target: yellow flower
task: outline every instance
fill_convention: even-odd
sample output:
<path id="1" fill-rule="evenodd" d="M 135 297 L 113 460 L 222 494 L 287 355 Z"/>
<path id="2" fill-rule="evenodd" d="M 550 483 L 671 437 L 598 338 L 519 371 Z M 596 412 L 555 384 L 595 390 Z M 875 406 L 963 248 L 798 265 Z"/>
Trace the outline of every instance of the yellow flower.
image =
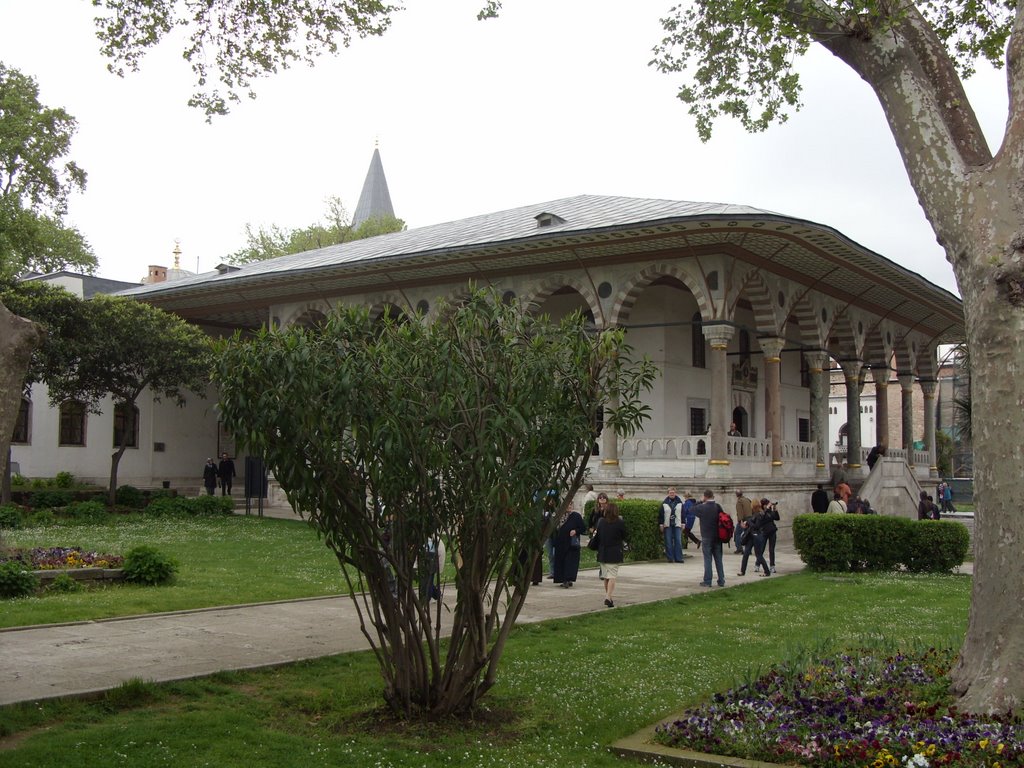
<path id="1" fill-rule="evenodd" d="M 989 739 L 984 739 L 979 742 L 979 747 L 982 749 L 987 749 L 989 744 Z"/>
<path id="2" fill-rule="evenodd" d="M 999 743 L 996 748 L 996 752 L 997 754 L 1001 754 L 1004 750 L 1005 744 L 1001 743 Z"/>

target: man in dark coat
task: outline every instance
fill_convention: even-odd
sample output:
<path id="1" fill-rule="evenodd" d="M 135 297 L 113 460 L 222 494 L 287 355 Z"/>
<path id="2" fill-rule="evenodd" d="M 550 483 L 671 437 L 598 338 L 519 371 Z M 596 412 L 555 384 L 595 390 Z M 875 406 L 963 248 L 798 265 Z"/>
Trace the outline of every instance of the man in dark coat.
<path id="1" fill-rule="evenodd" d="M 236 475 L 235 465 L 233 461 L 229 456 L 227 452 L 223 452 L 221 458 L 218 468 L 218 473 L 220 480 L 220 484 L 222 495 L 229 496 L 231 494 L 233 479 Z"/>
<path id="2" fill-rule="evenodd" d="M 204 486 L 208 495 L 214 496 L 218 478 L 218 469 L 212 458 L 208 458 L 203 473 Z"/>
<path id="3" fill-rule="evenodd" d="M 712 583 L 712 560 L 714 562 L 718 578 L 718 586 L 725 587 L 723 555 L 723 543 L 719 537 L 719 514 L 724 512 L 720 504 L 715 501 L 714 494 L 711 490 L 704 490 L 703 495 L 703 502 L 694 508 L 694 513 L 700 525 L 700 530 L 704 563 L 704 574 L 701 586 L 710 587 Z"/>
<path id="4" fill-rule="evenodd" d="M 823 484 L 819 483 L 816 490 L 811 495 L 810 503 L 813 512 L 818 513 L 826 513 L 830 500 L 828 494 L 823 488 Z"/>

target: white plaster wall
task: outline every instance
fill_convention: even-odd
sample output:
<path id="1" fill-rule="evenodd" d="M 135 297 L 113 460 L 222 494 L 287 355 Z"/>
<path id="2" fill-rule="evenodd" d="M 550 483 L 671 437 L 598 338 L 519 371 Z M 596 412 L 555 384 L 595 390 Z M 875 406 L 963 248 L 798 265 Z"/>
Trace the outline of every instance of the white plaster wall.
<path id="1" fill-rule="evenodd" d="M 144 393 L 139 399 L 139 448 L 127 448 L 118 467 L 118 485 L 153 486 L 166 479 L 175 487 L 191 488 L 201 486 L 201 474 L 206 457 L 215 455 L 218 446 L 215 390 L 210 386 L 206 400 L 188 394 L 187 408 L 179 408 L 171 402 L 155 402 L 151 395 Z M 109 481 L 111 456 L 116 451 L 113 442 L 113 402 L 109 397 L 100 402 L 101 414 L 89 413 L 86 418 L 86 438 L 84 446 L 59 446 L 59 408 L 50 408 L 46 384 L 36 384 L 32 390 L 32 411 L 29 445 L 12 445 L 12 460 L 18 464 L 20 473 L 27 477 L 52 477 L 62 471 L 70 472 L 80 479 L 106 486 Z M 154 442 L 165 442 L 166 450 L 159 454 L 152 450 Z"/>

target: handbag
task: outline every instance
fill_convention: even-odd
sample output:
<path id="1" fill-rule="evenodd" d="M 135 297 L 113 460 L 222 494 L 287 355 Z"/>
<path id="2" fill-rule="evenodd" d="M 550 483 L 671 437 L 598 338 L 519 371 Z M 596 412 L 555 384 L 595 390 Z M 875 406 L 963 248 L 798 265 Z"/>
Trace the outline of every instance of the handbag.
<path id="1" fill-rule="evenodd" d="M 588 548 L 591 550 L 597 551 L 600 545 L 599 538 L 599 534 L 595 532 L 595 534 L 591 536 L 588 542 Z"/>

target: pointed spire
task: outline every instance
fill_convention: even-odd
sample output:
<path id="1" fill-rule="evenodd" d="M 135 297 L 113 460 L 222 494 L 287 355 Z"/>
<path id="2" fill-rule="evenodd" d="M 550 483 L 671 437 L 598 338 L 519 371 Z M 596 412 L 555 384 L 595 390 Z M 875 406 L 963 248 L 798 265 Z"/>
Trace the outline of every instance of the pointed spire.
<path id="1" fill-rule="evenodd" d="M 376 140 L 375 149 L 352 220 L 351 227 L 356 228 L 368 219 L 387 216 L 394 217 L 394 212 Z"/>

